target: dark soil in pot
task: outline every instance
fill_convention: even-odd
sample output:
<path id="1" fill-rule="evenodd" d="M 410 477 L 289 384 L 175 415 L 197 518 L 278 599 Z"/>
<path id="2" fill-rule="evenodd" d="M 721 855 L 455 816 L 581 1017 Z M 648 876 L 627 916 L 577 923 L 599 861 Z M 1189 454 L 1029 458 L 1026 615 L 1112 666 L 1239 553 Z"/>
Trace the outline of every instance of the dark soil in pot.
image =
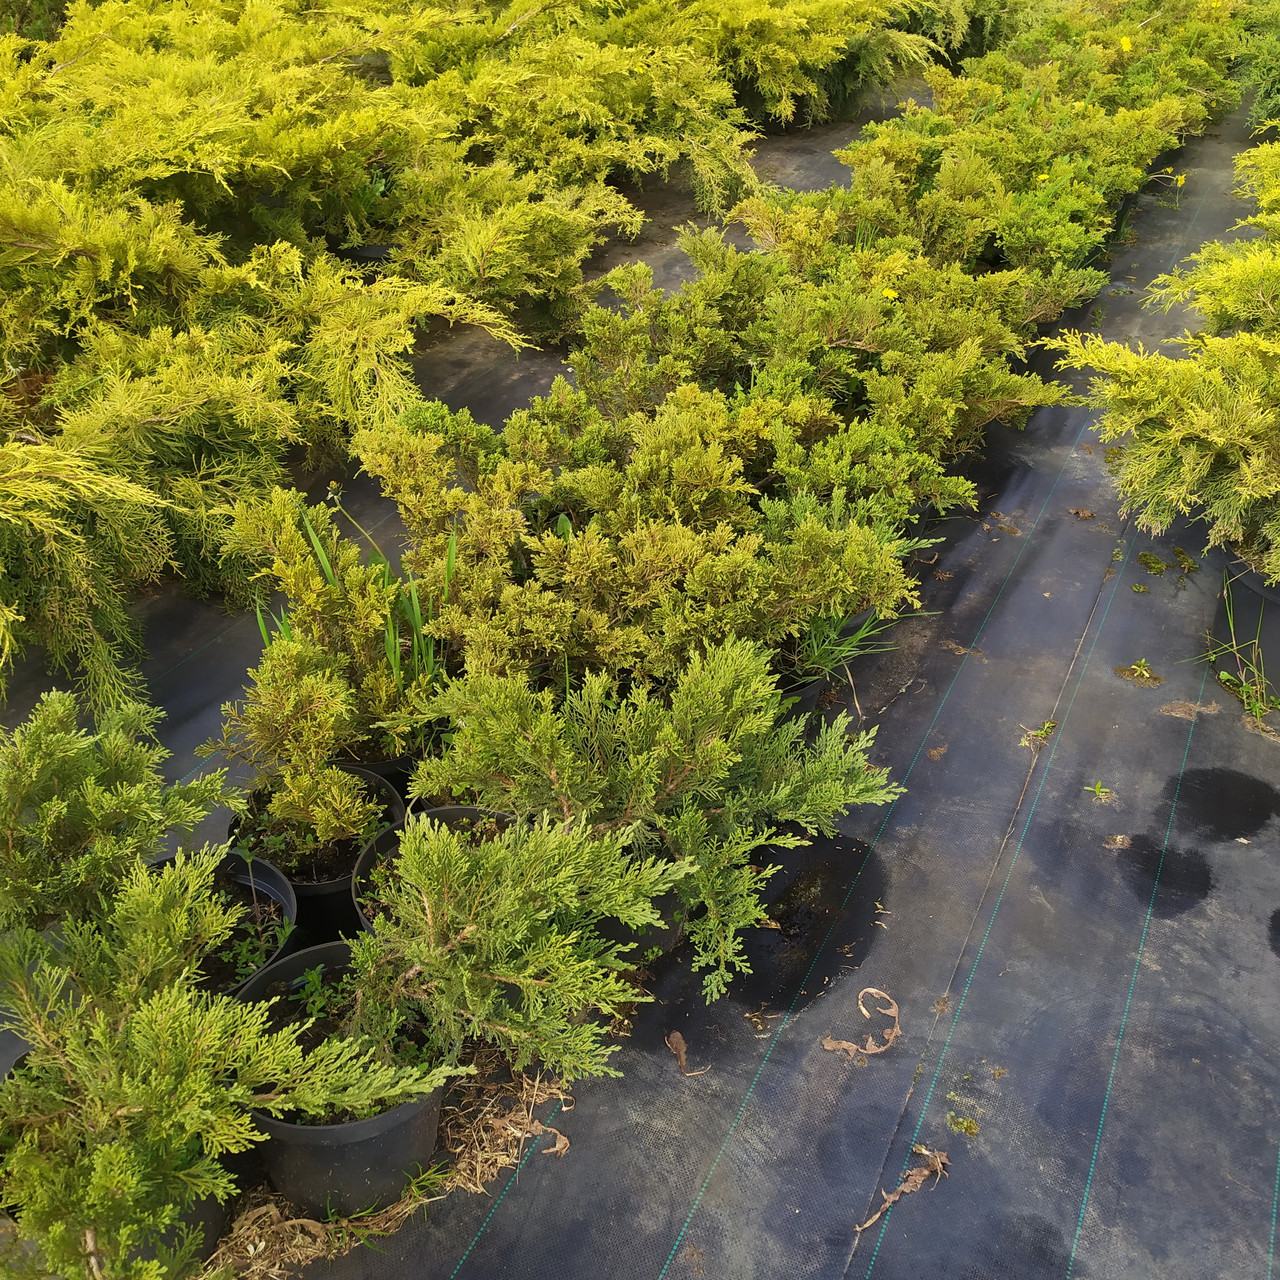
<path id="1" fill-rule="evenodd" d="M 362 930 L 373 932 L 372 922 L 381 909 L 376 888 L 376 872 L 395 857 L 402 829 L 395 829 L 384 833 L 366 846 L 357 863 L 351 882 L 352 907 Z M 471 806 L 442 806 L 422 811 L 420 818 L 432 820 L 479 840 L 490 839 L 501 833 L 515 819 L 508 813 Z"/>
<path id="2" fill-rule="evenodd" d="M 305 850 L 299 855 L 296 845 L 289 851 L 286 843 L 291 833 L 282 823 L 277 831 L 267 824 L 254 826 L 255 807 L 265 806 L 266 796 L 251 796 L 249 812 L 244 821 L 234 819 L 229 829 L 229 838 L 262 855 L 281 847 L 293 855 L 285 870 L 298 902 L 298 928 L 301 946 L 311 946 L 357 933 L 361 925 L 351 900 L 351 874 L 370 837 L 356 837 Z M 378 836 L 402 823 L 406 812 L 404 800 L 390 782 L 360 765 L 342 766 L 363 779 L 369 790 L 383 801 L 383 821 Z"/>
<path id="3" fill-rule="evenodd" d="M 316 1217 L 347 1216 L 399 1200 L 409 1181 L 426 1167 L 435 1148 L 442 1089 L 371 1117 L 307 1125 L 255 1111 L 253 1119 L 268 1139 L 259 1150 L 271 1186 L 303 1211 Z M 305 1015 L 305 1009 L 282 997 L 298 994 L 308 971 L 320 969 L 320 982 L 341 982 L 350 959 L 350 944 L 339 941 L 297 952 L 257 974 L 238 994 L 247 1002 L 275 998 L 275 1017 L 281 1027 Z M 321 1019 L 308 1030 L 303 1042 L 317 1043 L 337 1028 Z"/>

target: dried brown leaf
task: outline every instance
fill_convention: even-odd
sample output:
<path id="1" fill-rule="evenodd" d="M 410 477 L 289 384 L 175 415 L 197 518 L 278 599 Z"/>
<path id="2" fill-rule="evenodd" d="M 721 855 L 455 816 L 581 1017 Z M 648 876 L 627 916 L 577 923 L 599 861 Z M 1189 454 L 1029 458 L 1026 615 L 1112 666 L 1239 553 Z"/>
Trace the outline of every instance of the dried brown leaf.
<path id="1" fill-rule="evenodd" d="M 821 1040 L 821 1047 L 829 1051 L 846 1053 L 850 1060 L 854 1059 L 861 1051 L 858 1045 L 851 1041 L 835 1039 L 828 1036 Z"/>
<path id="2" fill-rule="evenodd" d="M 552 1146 L 543 1150 L 544 1155 L 563 1157 L 568 1151 L 570 1147 L 570 1139 L 560 1131 L 547 1125 L 543 1131 L 555 1135 L 555 1141 Z"/>
<path id="3" fill-rule="evenodd" d="M 874 1215 L 855 1229 L 859 1233 L 867 1229 L 880 1219 L 886 1211 L 904 1195 L 918 1191 L 929 1178 L 933 1177 L 936 1183 L 944 1175 L 949 1176 L 947 1168 L 949 1162 L 947 1152 L 931 1150 L 917 1143 L 912 1151 L 925 1157 L 925 1163 L 909 1170 L 892 1193 L 881 1191 L 884 1203 Z"/>
<path id="4" fill-rule="evenodd" d="M 676 1058 L 680 1071 L 686 1076 L 694 1076 L 702 1074 L 710 1070 L 710 1065 L 700 1069 L 692 1071 L 688 1069 L 687 1057 L 688 1047 L 680 1031 L 673 1031 L 665 1037 L 665 1042 Z"/>

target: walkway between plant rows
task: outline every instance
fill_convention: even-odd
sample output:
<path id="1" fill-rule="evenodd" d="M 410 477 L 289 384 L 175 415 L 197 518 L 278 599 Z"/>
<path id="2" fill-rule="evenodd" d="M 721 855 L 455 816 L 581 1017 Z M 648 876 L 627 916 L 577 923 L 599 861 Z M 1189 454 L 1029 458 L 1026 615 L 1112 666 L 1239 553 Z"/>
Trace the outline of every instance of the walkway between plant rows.
<path id="1" fill-rule="evenodd" d="M 337 1280 L 559 1278 L 563 1280 L 719 1280 L 1103 1277 L 1270 1277 L 1272 1269 L 1280 1131 L 1280 1018 L 1270 916 L 1280 905 L 1275 816 L 1280 810 L 1280 746 L 1249 733 L 1195 659 L 1220 607 L 1221 560 L 1201 557 L 1194 532 L 1155 541 L 1122 522 L 1088 414 L 1074 408 L 1039 412 L 1024 432 L 997 431 L 983 472 L 981 518 L 946 521 L 937 563 L 923 568 L 926 608 L 940 612 L 896 629 L 899 650 L 857 672 L 859 705 L 879 728 L 878 756 L 909 789 L 893 809 L 851 812 L 840 837 L 792 857 L 774 883 L 772 914 L 782 927 L 751 939 L 755 975 L 708 1010 L 681 955 L 655 976 L 654 995 L 616 1059 L 625 1079 L 580 1083 L 573 1112 L 553 1120 L 573 1141 L 563 1160 L 530 1153 L 487 1197 L 451 1196 L 398 1234 L 326 1267 Z M 1095 316 L 1107 337 L 1153 342 L 1181 331 L 1186 318 L 1140 312 L 1141 288 L 1240 216 L 1229 196 L 1232 156 L 1249 141 L 1238 116 L 1175 159 L 1188 174 L 1179 208 L 1141 199 Z M 853 1058 L 822 1047 L 824 1038 L 861 1041 L 888 1021 L 859 1014 L 858 991 L 873 985 L 899 1001 L 904 1036 L 885 1054 Z M 866 1231 L 857 1232 L 912 1163 L 915 1144 L 949 1153 L 949 1176 L 905 1197 Z M 1141 689 L 1113 672 L 1143 657 L 1166 681 Z M 695 1075 L 682 1076 L 663 1037 L 681 1030 Z M 1049 719 L 1059 725 L 1035 759 L 1019 739 Z M 811 139 L 798 140 L 795 181 L 823 160 Z M 535 360 L 513 375 L 503 395 L 534 388 L 542 373 Z M 1176 567 L 1154 577 L 1138 559 L 1150 552 Z M 1173 546 L 1192 551 L 1200 570 L 1182 574 Z M 1067 320 L 1087 327 L 1092 306 Z M 491 395 L 488 373 L 470 385 Z"/>
<path id="2" fill-rule="evenodd" d="M 579 1083 L 573 1112 L 552 1120 L 573 1142 L 563 1160 L 530 1149 L 518 1171 L 482 1196 L 452 1195 L 399 1232 L 321 1269 L 336 1280 L 685 1280 L 1115 1277 L 1271 1277 L 1280 1168 L 1280 1012 L 1273 994 L 1280 971 L 1280 867 L 1275 858 L 1280 746 L 1250 733 L 1195 659 L 1220 610 L 1221 558 L 1201 556 L 1195 531 L 1151 540 L 1123 521 L 1085 410 L 1040 411 L 1024 432 L 996 431 L 981 473 L 981 517 L 942 522 L 937 561 L 921 568 L 927 616 L 896 628 L 897 650 L 856 668 L 857 704 L 879 731 L 877 756 L 909 790 L 890 810 L 854 810 L 837 838 L 787 856 L 770 894 L 778 930 L 759 930 L 749 943 L 755 974 L 707 1009 L 681 952 L 655 973 L 654 994 L 616 1060 L 625 1078 Z M 1139 310 L 1144 284 L 1235 223 L 1230 161 L 1249 141 L 1239 115 L 1173 161 L 1188 174 L 1178 208 L 1144 196 L 1130 221 L 1136 242 L 1115 252 L 1110 287 L 1065 323 L 1152 345 L 1187 322 Z M 256 624 L 164 591 L 145 604 L 152 695 L 166 710 L 171 776 L 185 776 L 260 649 Z M 496 425 L 563 368 L 552 353 L 510 354 L 472 333 L 423 351 L 418 366 L 426 390 Z M 769 140 L 762 152 L 780 181 L 819 187 L 843 174 L 827 151 L 851 135 L 850 125 Z M 642 254 L 668 286 L 682 277 L 672 229 L 689 207 L 660 191 L 646 201 L 656 219 L 637 246 L 611 248 L 605 263 Z M 858 991 L 871 985 L 899 1001 L 903 1036 L 883 1055 L 854 1057 L 822 1047 L 824 1037 L 859 1042 L 888 1021 L 858 1012 Z M 859 1233 L 917 1156 L 913 1145 L 948 1152 L 950 1177 L 930 1182 Z M 347 505 L 392 544 L 395 518 L 369 485 L 353 483 Z M 1166 682 L 1141 689 L 1113 672 L 1142 657 Z M 680 1029 L 697 1075 L 682 1076 L 663 1038 Z M 15 683 L 5 720 L 23 713 L 40 682 Z M 1059 725 L 1035 758 L 1019 740 L 1049 719 Z M 1150 552 L 1176 567 L 1154 577 L 1138 559 Z M 1201 563 L 1190 575 L 1177 568 L 1176 544 Z"/>

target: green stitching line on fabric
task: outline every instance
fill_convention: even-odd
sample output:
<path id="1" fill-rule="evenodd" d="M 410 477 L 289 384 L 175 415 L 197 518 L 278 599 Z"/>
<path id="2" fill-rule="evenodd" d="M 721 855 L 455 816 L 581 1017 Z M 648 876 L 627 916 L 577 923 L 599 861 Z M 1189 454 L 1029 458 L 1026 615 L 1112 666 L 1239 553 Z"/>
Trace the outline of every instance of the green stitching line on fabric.
<path id="1" fill-rule="evenodd" d="M 1268 1255 L 1267 1280 L 1271 1280 L 1273 1272 L 1275 1239 L 1277 1222 L 1277 1211 L 1280 1206 L 1280 1150 L 1278 1150 L 1275 1184 L 1274 1189 Z"/>
<path id="2" fill-rule="evenodd" d="M 1131 542 L 1115 581 L 1109 600 L 1095 631 L 1092 642 L 1048 757 L 1002 886 L 958 1003 L 952 1024 L 942 1048 L 937 1066 L 921 1109 L 910 1145 L 916 1145 L 947 1054 L 972 983 L 1027 835 L 1058 748 L 1065 735 L 1065 728 L 1113 604 L 1135 543 Z M 870 1277 L 879 1255 L 892 1211 L 891 1205 L 885 1212 L 865 1277 Z M 909 1154 L 903 1164 L 901 1176 L 905 1175 L 910 1159 Z"/>
<path id="3" fill-rule="evenodd" d="M 1104 1128 L 1110 1098 L 1117 1070 L 1120 1053 L 1155 901 L 1160 885 L 1161 875 L 1196 723 L 1193 719 L 1189 728 L 1177 784 L 1172 801 L 1166 831 L 1135 959 L 1133 971 L 1117 1036 L 1113 1060 L 1105 1092 L 1083 1197 L 1066 1272 L 1066 1280 L 1071 1280 Z M 1197 701 L 1202 701 L 1209 668 L 1207 664 Z"/>
<path id="4" fill-rule="evenodd" d="M 778 1041 L 791 1019 L 796 1003 L 835 928 L 834 922 L 815 951 L 813 959 L 767 1049 L 743 1099 L 742 1103 L 699 1189 L 692 1206 L 660 1271 L 657 1280 L 664 1280 L 704 1195 Z M 976 646 L 1041 522 L 1069 464 L 1065 460 L 1038 514 L 969 645 L 970 650 Z M 902 779 L 904 785 L 914 770 L 953 690 L 971 655 L 966 653 L 958 667 Z M 889 807 L 868 848 L 867 856 L 852 881 L 841 904 L 842 910 L 852 894 L 868 861 L 896 808 L 896 799 Z M 1091 427 L 1086 423 L 1073 443 L 1067 459 Z"/>
<path id="5" fill-rule="evenodd" d="M 533 1153 L 536 1143 L 530 1146 L 500 1194 L 495 1201 L 450 1275 L 450 1280 L 454 1280 L 470 1255 L 494 1214 L 517 1179 L 526 1162 Z M 558 1102 L 546 1119 L 548 1123 L 553 1120 L 562 1106 L 562 1102 Z"/>

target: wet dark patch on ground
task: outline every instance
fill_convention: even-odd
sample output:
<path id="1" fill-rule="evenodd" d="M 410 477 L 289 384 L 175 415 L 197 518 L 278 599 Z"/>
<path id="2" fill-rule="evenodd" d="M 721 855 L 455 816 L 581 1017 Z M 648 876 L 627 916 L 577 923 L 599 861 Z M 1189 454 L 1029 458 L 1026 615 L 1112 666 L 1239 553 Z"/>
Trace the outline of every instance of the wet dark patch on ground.
<path id="1" fill-rule="evenodd" d="M 779 927 L 751 930 L 744 945 L 752 972 L 731 988 L 732 999 L 784 1008 L 795 998 L 797 1011 L 822 993 L 839 974 L 862 965 L 882 930 L 876 921 L 892 919 L 876 913 L 886 894 L 886 877 L 881 856 L 862 842 L 838 837 L 818 840 L 810 849 L 784 854 L 779 860 L 789 864 L 773 878 L 766 897 L 770 920 Z"/>
<path id="2" fill-rule="evenodd" d="M 1147 835 L 1136 835 L 1118 857 L 1127 887 L 1141 900 L 1149 900 L 1158 875 L 1159 887 L 1152 910 L 1154 917 L 1165 919 L 1182 914 L 1207 897 L 1213 886 L 1212 871 L 1206 858 L 1199 851 L 1170 846 L 1165 850 L 1160 842 Z"/>
<path id="3" fill-rule="evenodd" d="M 1280 791 L 1262 780 L 1239 771 L 1225 768 L 1206 768 L 1187 771 L 1181 778 L 1171 778 L 1165 785 L 1165 799 L 1177 805 L 1176 823 L 1180 829 L 1191 831 L 1212 841 L 1224 841 L 1255 835 L 1280 809 Z"/>

